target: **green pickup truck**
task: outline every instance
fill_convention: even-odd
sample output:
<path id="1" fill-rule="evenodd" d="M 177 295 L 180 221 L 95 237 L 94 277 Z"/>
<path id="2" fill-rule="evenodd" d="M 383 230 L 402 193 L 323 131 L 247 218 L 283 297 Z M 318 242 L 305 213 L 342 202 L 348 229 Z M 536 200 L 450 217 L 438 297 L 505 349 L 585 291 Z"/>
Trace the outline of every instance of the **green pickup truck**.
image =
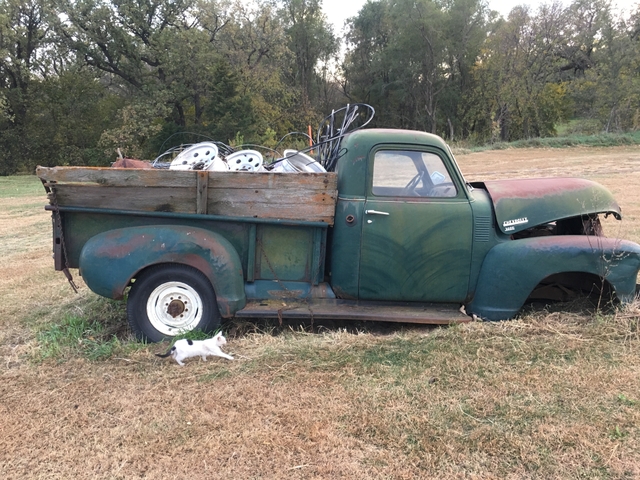
<path id="1" fill-rule="evenodd" d="M 138 338 L 156 342 L 196 328 L 211 331 L 224 319 L 236 317 L 376 320 L 423 323 L 454 323 L 472 319 L 501 320 L 515 316 L 528 299 L 558 298 L 570 291 L 612 295 L 624 303 L 634 298 L 640 261 L 640 244 L 603 236 L 598 215 L 621 217 L 620 208 L 608 190 L 595 182 L 574 178 L 544 178 L 466 183 L 447 144 L 441 138 L 423 132 L 386 129 L 362 129 L 343 136 L 335 172 L 308 173 L 175 171 L 171 170 L 67 167 L 39 168 L 38 173 L 48 193 L 52 213 L 54 262 L 58 271 L 77 267 L 87 286 L 99 295 L 115 299 L 127 298 L 128 321 Z"/>

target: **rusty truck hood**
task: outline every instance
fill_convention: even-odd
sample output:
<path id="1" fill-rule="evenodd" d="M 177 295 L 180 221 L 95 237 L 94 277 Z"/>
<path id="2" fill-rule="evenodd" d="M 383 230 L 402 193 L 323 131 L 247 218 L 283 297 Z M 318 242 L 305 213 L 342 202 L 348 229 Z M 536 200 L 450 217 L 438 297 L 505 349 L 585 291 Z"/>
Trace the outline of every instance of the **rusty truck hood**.
<path id="1" fill-rule="evenodd" d="M 499 180 L 479 183 L 473 186 L 486 189 L 493 203 L 498 227 L 503 233 L 512 234 L 536 226 L 563 219 L 584 215 L 599 213 L 610 213 L 620 220 L 621 216 L 620 207 L 606 188 L 595 182 L 577 178 L 538 178 L 534 179 Z"/>

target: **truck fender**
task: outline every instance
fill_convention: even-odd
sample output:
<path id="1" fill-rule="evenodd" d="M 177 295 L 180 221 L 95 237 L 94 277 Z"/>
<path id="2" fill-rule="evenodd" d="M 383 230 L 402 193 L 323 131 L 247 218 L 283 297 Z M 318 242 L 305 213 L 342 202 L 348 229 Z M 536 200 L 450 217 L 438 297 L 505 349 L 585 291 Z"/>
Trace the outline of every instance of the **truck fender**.
<path id="1" fill-rule="evenodd" d="M 222 317 L 230 317 L 246 305 L 242 265 L 239 255 L 231 243 L 219 234 L 203 229 L 184 226 L 169 225 L 132 227 L 110 230 L 94 236 L 85 243 L 79 258 L 79 270 L 87 286 L 94 292 L 102 296 L 115 299 L 123 298 L 125 289 L 140 271 L 152 265 L 172 263 L 189 265 L 199 270 L 210 280 L 216 295 L 219 309 Z"/>
<path id="2" fill-rule="evenodd" d="M 481 268 L 474 297 L 466 307 L 467 312 L 488 320 L 501 320 L 510 318 L 517 314 L 532 291 L 540 282 L 550 275 L 567 272 L 577 272 L 593 274 L 607 281 L 614 289 L 619 300 L 625 303 L 634 299 L 637 274 L 640 267 L 640 246 L 632 242 L 599 236 L 581 236 L 567 235 L 530 238 L 510 241 L 496 245 L 487 253 Z"/>

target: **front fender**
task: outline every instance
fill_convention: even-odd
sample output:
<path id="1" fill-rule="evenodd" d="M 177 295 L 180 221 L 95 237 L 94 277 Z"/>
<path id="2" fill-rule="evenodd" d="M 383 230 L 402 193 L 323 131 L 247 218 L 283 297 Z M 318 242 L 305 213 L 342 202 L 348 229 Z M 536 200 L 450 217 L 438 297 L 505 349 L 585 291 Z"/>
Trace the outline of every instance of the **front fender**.
<path id="1" fill-rule="evenodd" d="M 111 230 L 97 235 L 88 240 L 82 249 L 79 260 L 79 270 L 87 286 L 97 294 L 110 298 L 119 299 L 123 297 L 125 289 L 140 271 L 149 266 L 164 263 L 176 263 L 189 265 L 199 270 L 209 278 L 215 291 L 220 312 L 223 317 L 229 317 L 246 305 L 242 265 L 238 253 L 229 241 L 219 234 L 204 229 L 182 226 L 143 226 Z"/>
<path id="2" fill-rule="evenodd" d="M 537 237 L 506 242 L 497 245 L 489 251 L 482 265 L 474 298 L 467 307 L 467 312 L 488 320 L 501 320 L 513 317 L 522 307 L 527 298 L 538 284 L 545 278 L 554 274 L 568 272 L 581 272 L 593 274 L 605 279 L 612 285 L 618 298 L 624 302 L 630 301 L 634 298 L 637 275 L 640 268 L 640 245 L 629 241 L 603 237 L 589 236 L 568 236 Z"/>

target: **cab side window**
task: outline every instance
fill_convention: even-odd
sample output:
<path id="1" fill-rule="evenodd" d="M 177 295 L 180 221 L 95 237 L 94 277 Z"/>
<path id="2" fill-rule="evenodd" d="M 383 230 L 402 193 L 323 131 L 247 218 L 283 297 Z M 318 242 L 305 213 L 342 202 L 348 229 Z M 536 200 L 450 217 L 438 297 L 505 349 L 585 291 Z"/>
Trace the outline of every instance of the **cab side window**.
<path id="1" fill-rule="evenodd" d="M 396 150 L 382 150 L 375 153 L 374 161 L 372 193 L 377 196 L 424 197 L 457 197 L 457 190 L 442 160 L 438 155 L 427 152 Z"/>

